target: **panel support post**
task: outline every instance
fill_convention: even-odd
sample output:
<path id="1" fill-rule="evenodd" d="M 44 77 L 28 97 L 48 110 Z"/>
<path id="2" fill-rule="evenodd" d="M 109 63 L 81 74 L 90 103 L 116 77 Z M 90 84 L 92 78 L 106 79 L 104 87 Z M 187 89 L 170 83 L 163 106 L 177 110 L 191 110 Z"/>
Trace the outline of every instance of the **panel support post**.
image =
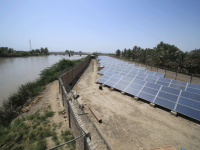
<path id="1" fill-rule="evenodd" d="M 154 103 L 150 103 L 150 106 L 154 108 L 155 106 L 155 104 Z"/>
<path id="2" fill-rule="evenodd" d="M 190 83 L 191 83 L 193 76 L 193 75 L 192 73 L 190 80 L 189 84 Z"/>
<path id="3" fill-rule="evenodd" d="M 125 95 L 125 92 L 122 91 L 121 94 L 124 95 Z"/>
<path id="4" fill-rule="evenodd" d="M 171 111 L 170 114 L 174 116 L 177 116 L 177 112 L 173 111 Z"/>
<path id="5" fill-rule="evenodd" d="M 136 100 L 140 99 L 136 96 L 134 96 L 134 99 Z"/>

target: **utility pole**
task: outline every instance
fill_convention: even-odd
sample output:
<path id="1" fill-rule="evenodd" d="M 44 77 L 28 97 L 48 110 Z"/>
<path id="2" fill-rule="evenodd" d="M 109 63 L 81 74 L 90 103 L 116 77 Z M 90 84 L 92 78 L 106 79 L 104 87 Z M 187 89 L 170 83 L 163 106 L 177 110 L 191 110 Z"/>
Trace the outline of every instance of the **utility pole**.
<path id="1" fill-rule="evenodd" d="M 30 46 L 30 52 L 32 50 L 31 47 L 31 40 L 29 40 Z"/>

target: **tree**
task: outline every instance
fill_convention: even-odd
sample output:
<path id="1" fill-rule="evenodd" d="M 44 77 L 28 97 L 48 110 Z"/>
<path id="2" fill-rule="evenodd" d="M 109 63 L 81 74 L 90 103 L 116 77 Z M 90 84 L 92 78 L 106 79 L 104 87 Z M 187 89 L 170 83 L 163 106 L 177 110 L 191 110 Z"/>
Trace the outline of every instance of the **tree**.
<path id="1" fill-rule="evenodd" d="M 116 50 L 116 56 L 120 56 L 120 50 L 118 50 L 120 49 Z"/>
<path id="2" fill-rule="evenodd" d="M 129 48 L 126 52 L 125 57 L 129 59 L 130 59 L 131 55 L 131 50 Z"/>
<path id="3" fill-rule="evenodd" d="M 49 53 L 48 48 L 46 46 L 44 49 L 44 54 L 48 55 Z"/>
<path id="4" fill-rule="evenodd" d="M 125 47 L 124 52 L 124 56 L 125 58 L 126 54 L 127 49 Z"/>
<path id="5" fill-rule="evenodd" d="M 39 54 L 40 54 L 40 49 L 35 49 L 35 52 Z"/>
<path id="6" fill-rule="evenodd" d="M 69 50 L 66 50 L 65 53 L 69 53 Z"/>

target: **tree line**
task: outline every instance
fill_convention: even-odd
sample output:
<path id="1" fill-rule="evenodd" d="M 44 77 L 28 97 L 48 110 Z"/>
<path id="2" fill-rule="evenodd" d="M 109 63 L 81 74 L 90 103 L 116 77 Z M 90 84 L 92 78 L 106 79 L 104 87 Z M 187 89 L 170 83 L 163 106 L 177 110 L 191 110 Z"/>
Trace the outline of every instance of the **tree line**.
<path id="1" fill-rule="evenodd" d="M 181 51 L 180 49 L 173 45 L 168 44 L 161 41 L 156 47 L 152 48 L 148 48 L 144 49 L 135 45 L 132 49 L 116 50 L 116 57 L 120 57 L 137 62 L 149 65 L 157 66 L 163 68 L 168 68 L 175 69 L 179 72 L 186 73 L 191 73 L 200 74 L 200 49 L 191 50 L 190 52 L 186 51 L 186 52 Z"/>
<path id="2" fill-rule="evenodd" d="M 33 49 L 30 51 L 21 51 L 21 50 L 19 51 L 15 50 L 12 48 L 4 47 L 0 47 L 0 57 L 15 57 L 30 56 L 35 56 L 44 55 L 48 55 L 49 53 L 48 49 L 46 46 L 45 48 L 41 47 L 40 49 Z"/>

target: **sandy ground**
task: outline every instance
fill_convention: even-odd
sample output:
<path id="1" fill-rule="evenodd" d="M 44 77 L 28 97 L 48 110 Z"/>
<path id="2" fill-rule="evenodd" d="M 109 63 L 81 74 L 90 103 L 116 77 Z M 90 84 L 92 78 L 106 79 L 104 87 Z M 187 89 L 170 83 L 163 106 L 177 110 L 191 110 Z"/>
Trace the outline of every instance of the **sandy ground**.
<path id="1" fill-rule="evenodd" d="M 62 122 L 62 126 L 58 129 L 55 130 L 59 137 L 61 133 L 61 130 L 65 130 L 63 131 L 69 130 L 68 119 L 63 117 L 68 117 L 66 116 L 68 115 L 64 114 L 59 115 L 58 112 L 64 110 L 62 103 L 61 95 L 59 93 L 59 83 L 57 79 L 56 81 L 55 81 L 51 83 L 46 85 L 46 89 L 42 92 L 44 93 L 36 97 L 35 98 L 43 96 L 42 97 L 42 99 L 32 107 L 31 108 L 28 112 L 23 114 L 24 115 L 28 115 L 32 114 L 38 110 L 38 109 L 45 110 L 51 110 L 55 112 L 55 114 L 53 117 L 49 118 L 50 120 L 50 124 L 53 125 L 53 123 L 59 124 L 58 123 Z M 55 144 L 53 140 L 52 142 L 52 137 L 50 137 L 46 139 L 47 141 L 47 148 L 50 148 L 55 146 Z M 64 149 L 66 149 L 64 145 L 63 148 Z M 50 104 L 50 109 L 49 107 Z M 63 143 L 62 141 L 61 143 Z"/>
<path id="2" fill-rule="evenodd" d="M 102 119 L 104 123 L 98 124 L 100 128 L 103 132 L 112 146 L 116 150 L 147 150 L 150 148 L 172 145 L 178 150 L 182 148 L 189 150 L 200 150 L 200 125 L 189 120 L 179 117 L 172 116 L 169 112 L 163 109 L 150 107 L 149 104 L 142 101 L 137 101 L 133 99 L 133 97 L 127 95 L 123 95 L 118 91 L 112 91 L 107 87 L 103 87 L 103 90 L 99 90 L 99 85 L 94 82 L 102 76 L 97 74 L 97 69 L 98 65 L 96 60 L 92 60 L 89 66 L 77 83 L 73 89 L 80 95 L 79 102 L 82 103 L 88 103 L 85 106 L 91 105 Z M 56 108 L 59 105 L 55 98 L 51 101 L 51 96 L 49 96 L 49 103 L 55 103 L 55 105 L 52 109 Z M 93 122 L 98 122 L 91 113 L 89 113 L 89 116 Z"/>

